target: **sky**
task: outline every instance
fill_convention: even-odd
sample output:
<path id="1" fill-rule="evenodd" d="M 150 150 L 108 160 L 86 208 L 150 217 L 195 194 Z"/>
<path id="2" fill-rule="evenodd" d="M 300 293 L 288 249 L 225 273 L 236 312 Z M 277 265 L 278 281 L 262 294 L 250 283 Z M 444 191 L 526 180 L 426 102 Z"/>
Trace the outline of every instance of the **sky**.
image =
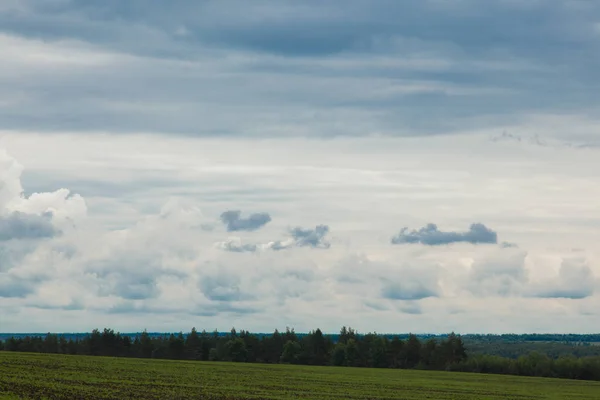
<path id="1" fill-rule="evenodd" d="M 363 332 L 469 333 L 600 332 L 600 317 L 600 3 L 588 1 L 440 0 L 215 1 L 1 0 L 0 5 L 0 332 L 74 332 L 110 327 L 121 332 L 243 329 L 262 333 L 292 327 L 302 332 L 317 328 L 334 333 L 344 324 Z"/>

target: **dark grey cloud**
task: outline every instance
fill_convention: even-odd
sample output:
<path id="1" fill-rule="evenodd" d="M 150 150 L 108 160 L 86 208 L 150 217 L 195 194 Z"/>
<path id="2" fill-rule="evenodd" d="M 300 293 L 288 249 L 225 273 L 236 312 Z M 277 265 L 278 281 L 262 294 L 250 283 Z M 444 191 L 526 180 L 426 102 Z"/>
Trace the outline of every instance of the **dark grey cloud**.
<path id="1" fill-rule="evenodd" d="M 85 310 L 85 305 L 81 300 L 77 299 L 72 299 L 68 304 L 64 305 L 59 305 L 59 306 L 40 303 L 36 303 L 30 304 L 27 306 L 40 309 L 49 310 L 55 310 L 76 311 Z"/>
<path id="2" fill-rule="evenodd" d="M 386 282 L 383 286 L 381 293 L 382 297 L 393 300 L 418 300 L 431 297 L 437 297 L 438 293 L 436 285 L 432 285 L 431 282 L 421 282 L 412 278 L 412 280 L 393 282 Z"/>
<path id="3" fill-rule="evenodd" d="M 592 45 L 593 39 L 585 35 L 593 30 L 600 8 L 597 4 L 555 0 L 529 3 L 525 5 L 503 0 L 489 1 L 484 8 L 474 0 L 449 3 L 417 0 L 402 2 L 387 0 L 370 1 L 364 0 L 336 0 L 325 3 L 315 0 L 296 2 L 292 0 L 273 1 L 259 0 L 249 3 L 242 0 L 224 0 L 217 2 L 189 0 L 179 0 L 167 6 L 161 3 L 90 0 L 71 2 L 49 2 L 41 0 L 23 0 L 21 5 L 2 14 L 5 30 L 53 38 L 76 37 L 113 46 L 130 46 L 140 51 L 149 48 L 126 41 L 118 43 L 125 33 L 144 27 L 169 35 L 172 43 L 181 44 L 168 53 L 165 42 L 146 44 L 169 55 L 185 49 L 184 45 L 191 46 L 209 42 L 235 48 L 245 48 L 272 53 L 282 53 L 288 55 L 322 55 L 376 48 L 376 38 L 411 37 L 429 41 L 450 41 L 466 49 L 484 51 L 486 46 L 505 47 L 524 52 L 537 45 L 536 55 L 548 55 L 556 51 L 551 45 L 565 46 L 574 43 Z M 512 21 L 512 29 L 506 29 L 505 21 Z"/>
<path id="4" fill-rule="evenodd" d="M 327 241 L 326 236 L 329 231 L 329 227 L 326 225 L 317 225 L 314 229 L 298 227 L 290 228 L 289 233 L 292 239 L 282 241 L 280 240 L 269 243 L 268 248 L 276 251 L 288 249 L 294 247 L 308 247 L 326 249 L 330 248 L 331 244 Z"/>
<path id="5" fill-rule="evenodd" d="M 271 243 L 270 243 L 268 247 L 271 249 L 276 251 L 283 250 L 290 248 L 293 246 L 293 243 L 289 242 L 285 242 L 281 241 L 278 240 Z"/>
<path id="6" fill-rule="evenodd" d="M 290 235 L 294 238 L 296 246 L 302 247 L 306 247 L 321 248 L 326 249 L 330 247 L 330 243 L 325 238 L 329 231 L 329 226 L 325 225 L 319 225 L 312 229 L 305 229 L 300 227 L 296 227 L 290 230 Z"/>
<path id="7" fill-rule="evenodd" d="M 93 56 L 87 53 L 73 57 L 84 65 L 71 65 L 66 61 L 50 74 L 44 64 L 24 70 L 21 64 L 0 77 L 4 95 L 19 101 L 4 101 L 0 114 L 5 129 L 135 132 L 144 131 L 200 136 L 227 135 L 279 136 L 283 134 L 328 136 L 369 134 L 374 131 L 394 135 L 436 134 L 519 121 L 529 115 L 573 111 L 597 118 L 600 60 L 599 27 L 600 3 L 557 0 L 526 2 L 489 0 L 484 5 L 474 0 L 456 2 L 375 0 L 292 1 L 240 0 L 207 1 L 181 0 L 168 3 L 132 1 L 63 1 L 23 0 L 0 6 L 0 34 L 42 40 L 38 44 L 59 42 L 113 54 L 104 65 L 85 65 Z M 16 43 L 22 54 L 31 49 Z M 13 62 L 14 54 L 10 53 L 3 61 Z"/>
<path id="8" fill-rule="evenodd" d="M 248 298 L 248 296 L 242 292 L 239 286 L 241 280 L 235 275 L 221 273 L 213 276 L 205 276 L 200 279 L 199 283 L 199 287 L 202 292 L 209 300 L 226 302 L 243 300 Z"/>
<path id="9" fill-rule="evenodd" d="M 237 210 L 230 210 L 222 213 L 220 217 L 221 221 L 225 224 L 228 231 L 253 231 L 262 227 L 271 221 L 271 216 L 267 213 L 254 213 L 245 218 L 241 218 L 241 211 Z"/>
<path id="10" fill-rule="evenodd" d="M 176 308 L 158 306 L 145 303 L 137 304 L 132 301 L 128 300 L 120 303 L 106 310 L 110 314 L 151 314 L 155 315 L 166 314 L 172 315 L 179 314 L 184 314 L 205 317 L 214 317 L 223 314 L 245 315 L 259 312 L 259 310 L 251 307 L 241 306 L 236 306 L 229 303 L 221 302 L 215 302 L 191 308 L 180 307 Z"/>
<path id="11" fill-rule="evenodd" d="M 372 301 L 364 301 L 363 304 L 367 307 L 373 310 L 378 311 L 387 311 L 389 308 L 384 304 Z"/>
<path id="12" fill-rule="evenodd" d="M 11 298 L 24 298 L 31 294 L 36 292 L 38 287 L 43 283 L 51 279 L 52 279 L 52 274 L 47 270 L 34 271 L 25 269 L 20 269 L 19 267 L 25 258 L 25 254 L 16 265 L 6 268 L 0 268 L 0 297 Z"/>
<path id="13" fill-rule="evenodd" d="M 578 288 L 574 287 L 568 288 L 549 288 L 543 289 L 536 293 L 534 297 L 547 298 L 555 298 L 578 299 L 583 299 L 591 296 L 594 294 L 594 290 L 585 286 L 583 286 Z"/>
<path id="14" fill-rule="evenodd" d="M 0 241 L 0 273 L 5 272 L 14 267 L 20 265 L 27 256 L 35 251 L 38 245 L 38 243 L 34 241 L 25 241 L 20 240 L 16 241 Z"/>
<path id="15" fill-rule="evenodd" d="M 161 293 L 156 280 L 162 277 L 169 277 L 179 279 L 185 279 L 187 275 L 179 271 L 162 267 L 162 262 L 157 255 L 155 258 L 145 255 L 141 257 L 137 257 L 130 255 L 115 255 L 106 259 L 91 261 L 86 267 L 86 272 L 95 278 L 101 296 L 117 296 L 127 300 L 137 300 L 150 299 L 159 297 Z"/>
<path id="16" fill-rule="evenodd" d="M 285 270 L 282 274 L 282 278 L 290 278 L 297 281 L 300 281 L 309 283 L 314 281 L 316 276 L 314 269 L 306 268 L 296 268 L 292 269 Z"/>
<path id="17" fill-rule="evenodd" d="M 600 144 L 591 142 L 578 142 L 576 137 L 574 137 L 575 141 L 565 137 L 560 140 L 555 140 L 557 139 L 550 140 L 541 137 L 537 134 L 531 135 L 522 135 L 510 133 L 505 131 L 501 134 L 490 137 L 491 142 L 497 143 L 510 142 L 533 146 L 553 148 L 591 149 L 600 147 Z"/>
<path id="18" fill-rule="evenodd" d="M 226 302 L 218 302 L 205 305 L 198 306 L 192 313 L 193 315 L 207 317 L 211 317 L 216 316 L 223 313 L 229 314 L 240 315 L 253 314 L 258 313 L 262 310 L 249 306 L 242 306 L 236 305 Z"/>
<path id="19" fill-rule="evenodd" d="M 145 303 L 147 302 L 143 302 L 140 304 L 135 302 L 131 300 L 124 300 L 113 306 L 106 311 L 110 314 L 175 314 L 184 313 L 188 311 L 183 308 L 177 308 L 177 309 L 165 307 L 157 306 L 152 306 Z"/>
<path id="20" fill-rule="evenodd" d="M 157 286 L 156 278 L 147 276 L 137 277 L 134 275 L 128 275 L 124 276 L 122 275 L 115 284 L 113 289 L 113 293 L 124 299 L 135 300 L 139 300 L 159 297 L 160 292 Z"/>
<path id="21" fill-rule="evenodd" d="M 17 277 L 11 276 L 7 274 L 0 273 L 0 298 L 24 298 L 31 294 L 35 292 L 36 286 L 36 280 L 30 280 Z"/>
<path id="22" fill-rule="evenodd" d="M 505 131 L 501 135 L 493 136 L 491 139 L 492 142 L 514 142 L 525 143 L 537 146 L 544 147 L 548 147 L 551 145 L 548 143 L 537 134 L 526 137 L 516 134 L 509 133 Z"/>
<path id="23" fill-rule="evenodd" d="M 224 251 L 240 253 L 253 253 L 262 250 L 270 249 L 276 251 L 288 249 L 295 247 L 308 247 L 326 249 L 330 248 L 330 244 L 326 238 L 330 228 L 326 225 L 319 225 L 312 229 L 308 229 L 297 227 L 289 229 L 290 239 L 286 240 L 278 240 L 264 244 L 253 244 L 255 243 L 242 244 L 241 240 L 237 238 L 230 239 L 226 241 L 216 243 L 217 247 Z"/>
<path id="24" fill-rule="evenodd" d="M 38 239 L 54 237 L 59 234 L 51 222 L 52 214 L 48 213 L 43 215 L 29 214 L 17 211 L 6 215 L 0 216 L 0 241 L 6 241 L 16 239 Z"/>
<path id="25" fill-rule="evenodd" d="M 224 251 L 237 253 L 254 252 L 258 251 L 258 246 L 255 244 L 242 244 L 241 242 L 234 240 L 229 240 L 219 243 L 219 248 Z"/>
<path id="26" fill-rule="evenodd" d="M 421 305 L 416 301 L 404 301 L 397 305 L 398 310 L 406 314 L 417 315 L 419 315 L 423 313 L 423 311 Z"/>
<path id="27" fill-rule="evenodd" d="M 409 231 L 406 227 L 402 229 L 398 235 L 392 237 L 391 244 L 416 244 L 418 243 L 431 246 L 452 244 L 462 242 L 476 244 L 497 244 L 497 233 L 488 228 L 484 225 L 479 223 L 472 224 L 467 232 L 455 232 L 451 231 L 447 232 L 438 230 L 437 225 L 431 223 L 418 230 Z"/>
<path id="28" fill-rule="evenodd" d="M 98 292 L 99 296 L 115 296 L 129 300 L 140 300 L 156 298 L 161 295 L 156 280 L 159 275 L 154 276 L 137 272 L 126 273 L 112 273 L 108 275 L 97 278 Z"/>

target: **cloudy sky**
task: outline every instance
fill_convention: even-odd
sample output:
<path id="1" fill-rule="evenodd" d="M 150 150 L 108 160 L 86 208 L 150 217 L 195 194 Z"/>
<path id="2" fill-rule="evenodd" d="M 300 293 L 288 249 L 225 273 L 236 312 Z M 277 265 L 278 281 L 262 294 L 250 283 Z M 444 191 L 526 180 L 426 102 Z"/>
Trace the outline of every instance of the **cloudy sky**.
<path id="1" fill-rule="evenodd" d="M 318 327 L 331 333 L 348 324 L 363 332 L 600 332 L 600 3 L 574 0 L 514 1 L 436 0 L 220 1 L 4 0 L 0 2 L 0 332 L 87 331 L 108 326 L 121 331 L 167 331 L 241 328 L 263 332 L 288 326 L 304 331 Z"/>

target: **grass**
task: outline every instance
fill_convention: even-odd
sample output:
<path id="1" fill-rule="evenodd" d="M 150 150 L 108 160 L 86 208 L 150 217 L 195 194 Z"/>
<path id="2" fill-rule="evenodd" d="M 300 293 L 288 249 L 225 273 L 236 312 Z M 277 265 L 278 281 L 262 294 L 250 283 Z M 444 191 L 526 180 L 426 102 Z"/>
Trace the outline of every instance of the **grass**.
<path id="1" fill-rule="evenodd" d="M 56 355 L 0 352 L 0 399 L 140 399 L 212 399 L 216 400 L 259 399 L 461 399 L 600 399 L 600 383 L 579 381 L 493 375 L 406 370 L 368 369 L 227 363 L 214 363 Z"/>

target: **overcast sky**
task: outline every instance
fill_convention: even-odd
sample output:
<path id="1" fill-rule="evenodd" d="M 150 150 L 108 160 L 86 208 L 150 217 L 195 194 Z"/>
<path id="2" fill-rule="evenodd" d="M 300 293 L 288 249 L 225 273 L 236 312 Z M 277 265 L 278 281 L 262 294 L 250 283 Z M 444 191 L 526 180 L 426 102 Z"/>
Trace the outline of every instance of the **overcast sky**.
<path id="1" fill-rule="evenodd" d="M 0 332 L 87 331 L 108 326 L 121 331 L 157 331 L 246 329 L 265 332 L 290 326 L 301 332 L 319 327 L 331 333 L 348 324 L 362 332 L 600 332 L 600 3 L 590 1 L 436 0 L 220 1 L 0 0 Z"/>

